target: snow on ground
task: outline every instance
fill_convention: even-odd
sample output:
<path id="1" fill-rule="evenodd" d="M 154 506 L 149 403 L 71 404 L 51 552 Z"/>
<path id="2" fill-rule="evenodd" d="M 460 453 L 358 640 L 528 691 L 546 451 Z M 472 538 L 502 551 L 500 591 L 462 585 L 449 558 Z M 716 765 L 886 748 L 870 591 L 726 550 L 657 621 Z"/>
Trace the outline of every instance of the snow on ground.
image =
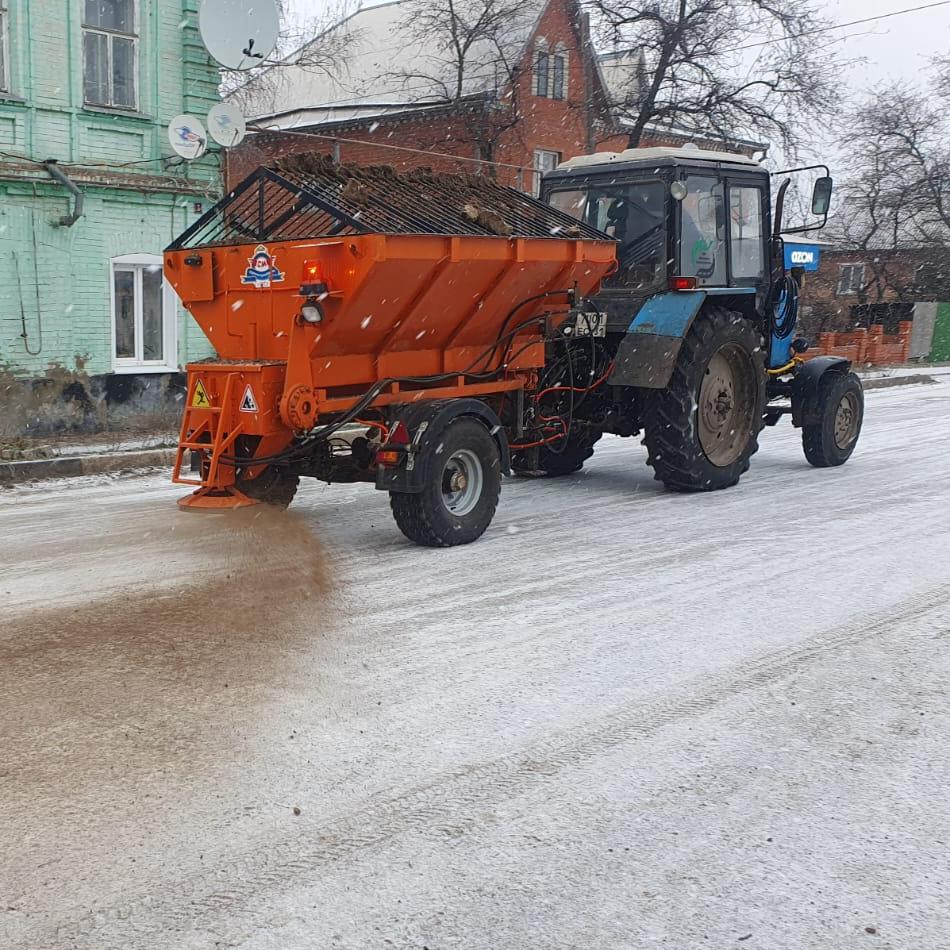
<path id="1" fill-rule="evenodd" d="M 734 490 L 683 497 L 661 491 L 634 440 L 605 439 L 585 473 L 563 480 L 506 483 L 495 522 L 480 543 L 446 551 L 415 549 L 397 533 L 385 497 L 368 486 L 306 486 L 287 520 L 179 513 L 163 476 L 75 479 L 0 492 L 0 833 L 0 947 L 11 950 L 133 950 L 369 948 L 795 948 L 940 948 L 950 945 L 946 912 L 950 585 L 950 381 L 868 392 L 866 429 L 854 458 L 843 469 L 811 470 L 791 426 L 767 430 L 751 471 Z"/>

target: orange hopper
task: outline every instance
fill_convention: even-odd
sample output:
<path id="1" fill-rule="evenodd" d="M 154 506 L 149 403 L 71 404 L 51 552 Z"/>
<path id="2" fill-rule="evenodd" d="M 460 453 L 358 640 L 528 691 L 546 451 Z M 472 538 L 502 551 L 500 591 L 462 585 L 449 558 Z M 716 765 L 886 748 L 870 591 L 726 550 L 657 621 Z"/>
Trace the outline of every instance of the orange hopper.
<path id="1" fill-rule="evenodd" d="M 354 411 L 375 413 L 385 431 L 386 408 L 426 400 L 468 397 L 496 400 L 533 386 L 545 358 L 544 322 L 566 319 L 570 295 L 588 296 L 615 264 L 614 244 L 599 232 L 530 197 L 480 178 L 340 167 L 322 159 L 300 158 L 256 171 L 171 245 L 165 256 L 165 274 L 218 353 L 215 359 L 188 365 L 187 401 L 174 480 L 197 488 L 182 505 L 232 507 L 253 502 L 240 488 L 325 425 L 337 425 Z M 187 451 L 199 452 L 200 472 L 185 474 L 183 462 Z"/>

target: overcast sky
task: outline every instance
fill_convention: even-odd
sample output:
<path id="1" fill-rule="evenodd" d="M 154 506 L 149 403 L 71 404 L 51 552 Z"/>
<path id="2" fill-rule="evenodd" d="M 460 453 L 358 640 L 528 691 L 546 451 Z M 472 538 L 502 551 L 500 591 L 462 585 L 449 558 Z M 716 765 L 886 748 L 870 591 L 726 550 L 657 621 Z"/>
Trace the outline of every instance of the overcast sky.
<path id="1" fill-rule="evenodd" d="M 866 57 L 867 62 L 849 67 L 844 78 L 851 89 L 865 87 L 887 78 L 917 79 L 929 56 L 950 50 L 950 5 L 934 9 L 915 12 L 872 23 L 847 28 L 840 31 L 840 35 L 847 37 L 839 49 L 846 58 Z M 922 5 L 926 0 L 831 0 L 823 7 L 825 16 L 839 23 L 893 11 L 907 7 Z M 328 7 L 328 0 L 288 0 L 291 11 L 298 17 L 309 19 L 322 14 Z M 826 37 L 815 37 L 815 42 L 824 42 Z M 375 5 L 370 1 L 363 6 Z"/>
<path id="2" fill-rule="evenodd" d="M 947 54 L 950 43 L 950 5 L 915 12 L 842 30 L 840 35 L 859 34 L 845 40 L 841 47 L 849 57 L 866 57 L 866 63 L 852 67 L 848 72 L 848 84 L 853 87 L 867 86 L 888 78 L 915 80 L 926 65 L 928 58 L 939 53 Z M 924 4 L 925 0 L 833 0 L 826 8 L 827 17 L 839 23 Z"/>

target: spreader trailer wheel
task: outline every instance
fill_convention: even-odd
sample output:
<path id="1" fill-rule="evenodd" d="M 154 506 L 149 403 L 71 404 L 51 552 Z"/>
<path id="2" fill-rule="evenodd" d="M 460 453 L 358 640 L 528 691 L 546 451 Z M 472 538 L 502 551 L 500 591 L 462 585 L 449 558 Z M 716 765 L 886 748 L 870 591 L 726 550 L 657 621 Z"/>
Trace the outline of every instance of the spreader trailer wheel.
<path id="1" fill-rule="evenodd" d="M 420 545 L 435 547 L 445 547 L 470 543 L 480 537 L 490 524 L 497 506 L 501 485 L 501 468 L 498 444 L 483 422 L 470 417 L 458 417 L 446 426 L 427 458 L 418 459 L 425 472 L 421 492 L 390 491 L 391 506 L 397 525 L 406 537 Z"/>
<path id="2" fill-rule="evenodd" d="M 844 464 L 852 454 L 857 443 L 862 426 L 864 409 L 863 388 L 859 379 L 854 373 L 830 372 L 822 380 L 817 406 L 811 421 L 802 427 L 802 437 L 804 453 L 809 463 L 817 467 L 830 467 Z"/>

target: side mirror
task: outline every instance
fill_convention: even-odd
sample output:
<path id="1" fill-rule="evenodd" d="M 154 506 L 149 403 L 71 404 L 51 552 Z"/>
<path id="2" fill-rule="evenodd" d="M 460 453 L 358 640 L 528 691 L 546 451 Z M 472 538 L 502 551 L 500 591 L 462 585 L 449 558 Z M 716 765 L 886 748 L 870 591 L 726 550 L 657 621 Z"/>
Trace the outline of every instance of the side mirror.
<path id="1" fill-rule="evenodd" d="M 812 213 L 818 216 L 824 217 L 828 214 L 833 187 L 833 179 L 829 176 L 824 176 L 817 179 L 814 184 L 811 207 Z"/>

